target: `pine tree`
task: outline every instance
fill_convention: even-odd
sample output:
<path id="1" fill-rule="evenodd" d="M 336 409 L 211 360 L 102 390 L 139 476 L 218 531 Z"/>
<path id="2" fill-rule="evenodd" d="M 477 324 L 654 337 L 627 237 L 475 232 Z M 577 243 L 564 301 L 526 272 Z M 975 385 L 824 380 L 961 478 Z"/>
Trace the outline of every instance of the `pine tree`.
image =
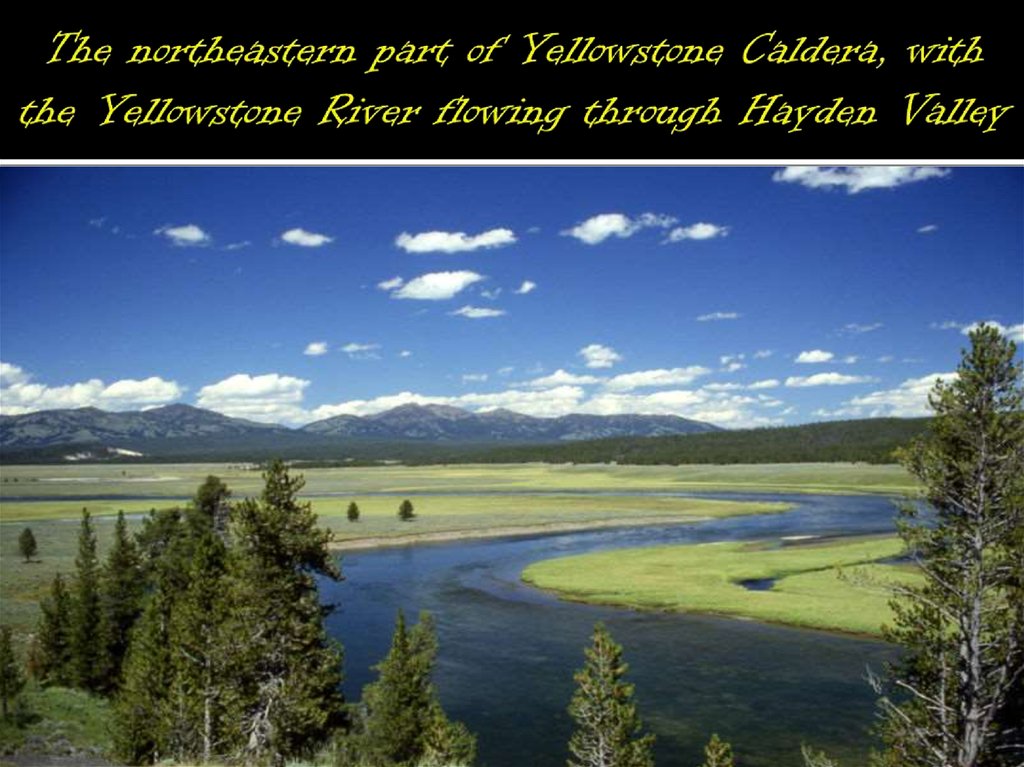
<path id="1" fill-rule="evenodd" d="M 76 574 L 70 636 L 71 641 L 72 677 L 75 686 L 94 692 L 103 690 L 108 684 L 109 665 L 103 633 L 100 592 L 99 566 L 97 561 L 96 538 L 91 523 L 89 512 L 83 508 L 76 561 Z"/>
<path id="2" fill-rule="evenodd" d="M 26 527 L 19 536 L 19 551 L 26 563 L 30 562 L 32 558 L 36 555 L 38 549 L 36 540 L 30 528 Z"/>
<path id="3" fill-rule="evenodd" d="M 400 504 L 398 512 L 399 519 L 403 521 L 410 521 L 415 518 L 415 513 L 413 505 L 410 500 L 406 499 Z"/>
<path id="4" fill-rule="evenodd" d="M 187 575 L 188 587 L 175 601 L 170 621 L 169 641 L 172 651 L 173 682 L 169 695 L 176 720 L 169 747 L 178 759 L 192 759 L 208 763 L 221 746 L 223 738 L 224 687 L 231 682 L 225 676 L 223 659 L 226 648 L 235 638 L 224 636 L 222 627 L 229 608 L 224 598 L 226 549 L 212 525 L 195 544 Z"/>
<path id="5" fill-rule="evenodd" d="M 311 750 L 344 721 L 340 648 L 328 638 L 322 621 L 329 609 L 320 605 L 314 575 L 340 580 L 340 568 L 328 549 L 331 533 L 318 528 L 310 504 L 297 501 L 304 479 L 290 477 L 283 463 L 274 461 L 264 473 L 265 487 L 259 499 L 249 499 L 232 507 L 232 546 L 228 564 L 228 601 L 231 609 L 225 624 L 226 636 L 235 638 L 224 670 L 232 682 L 225 699 L 226 717 L 232 724 L 225 736 L 239 748 L 246 759 L 283 764 L 284 758 Z"/>
<path id="6" fill-rule="evenodd" d="M 73 607 L 71 597 L 59 572 L 53 580 L 49 597 L 41 601 L 42 614 L 37 633 L 37 654 L 33 664 L 38 678 L 44 685 L 71 686 L 74 682 L 72 659 L 71 632 Z"/>
<path id="7" fill-rule="evenodd" d="M 131 630 L 142 611 L 143 584 L 141 562 L 135 542 L 129 537 L 123 512 L 119 510 L 114 531 L 114 539 L 101 575 L 101 601 L 104 638 L 107 646 L 106 650 L 110 672 L 107 689 L 112 689 L 116 686 L 128 648 Z"/>
<path id="8" fill-rule="evenodd" d="M 903 656 L 889 671 L 898 698 L 882 697 L 883 735 L 887 748 L 879 763 L 913 767 L 983 767 L 1018 764 L 1024 754 L 1024 730 L 1020 718 L 1010 719 L 1014 687 L 1019 691 L 1024 671 L 1024 403 L 1021 386 L 1021 365 L 1014 362 L 1016 346 L 988 325 L 970 332 L 971 350 L 965 350 L 955 380 L 937 383 L 929 399 L 935 414 L 930 433 L 902 453 L 902 462 L 921 483 L 935 520 L 920 521 L 915 506 L 904 509 L 899 531 L 917 560 L 925 584 L 900 590 L 893 602 L 894 624 L 887 637 L 903 646 Z"/>
<path id="9" fill-rule="evenodd" d="M 421 614 L 419 623 L 408 631 L 403 613 L 399 611 L 388 655 L 375 667 L 379 679 L 363 688 L 363 703 L 366 713 L 364 725 L 365 751 L 372 762 L 405 767 L 425 762 L 440 764 L 469 764 L 475 756 L 475 739 L 461 723 L 451 722 L 444 713 L 431 680 L 438 648 L 433 622 L 428 613 Z"/>
<path id="10" fill-rule="evenodd" d="M 715 733 L 711 737 L 704 750 L 705 761 L 701 767 L 733 767 L 734 763 L 731 745 L 720 740 L 719 736 Z"/>
<path id="11" fill-rule="evenodd" d="M 577 687 L 568 711 L 577 725 L 569 744 L 570 755 L 569 767 L 653 767 L 652 748 L 655 736 L 642 734 L 642 726 L 633 701 L 633 686 L 621 680 L 629 668 L 622 658 L 622 647 L 616 644 L 604 626 L 600 623 L 595 626 L 591 647 L 585 650 L 586 664 L 574 677 Z"/>
<path id="12" fill-rule="evenodd" d="M 173 674 L 170 638 L 170 624 L 173 594 L 168 592 L 168 581 L 160 581 L 147 600 L 144 611 L 132 631 L 129 649 L 123 665 L 121 685 L 113 705 L 113 751 L 118 758 L 129 764 L 148 764 L 170 754 L 170 734 L 175 719 L 169 704 L 169 691 L 173 683 Z"/>
<path id="13" fill-rule="evenodd" d="M 347 517 L 349 522 L 357 522 L 360 517 L 360 510 L 357 504 L 353 500 L 349 505 L 347 509 Z"/>
<path id="14" fill-rule="evenodd" d="M 2 706 L 2 716 L 5 721 L 9 718 L 9 708 L 24 687 L 25 679 L 14 653 L 11 638 L 11 630 L 9 626 L 2 626 L 0 630 L 0 706 Z"/>

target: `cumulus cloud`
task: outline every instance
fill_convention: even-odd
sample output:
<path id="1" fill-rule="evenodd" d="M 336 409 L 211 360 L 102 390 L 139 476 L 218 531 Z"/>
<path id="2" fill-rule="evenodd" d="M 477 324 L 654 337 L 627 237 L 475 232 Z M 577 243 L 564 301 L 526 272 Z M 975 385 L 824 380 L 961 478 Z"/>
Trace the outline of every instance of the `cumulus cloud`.
<path id="1" fill-rule="evenodd" d="M 584 359 L 586 367 L 594 369 L 603 368 L 609 368 L 618 362 L 622 360 L 622 356 L 611 347 L 600 344 L 590 344 L 579 350 L 578 355 Z"/>
<path id="2" fill-rule="evenodd" d="M 529 280 L 524 280 L 521 284 L 519 288 L 514 291 L 517 295 L 524 295 L 530 293 L 536 289 L 538 285 L 534 282 Z"/>
<path id="3" fill-rule="evenodd" d="M 728 312 L 717 311 L 711 313 L 700 315 L 695 320 L 702 322 L 728 320 L 734 320 L 739 318 L 743 315 L 732 311 Z"/>
<path id="4" fill-rule="evenodd" d="M 795 362 L 803 364 L 811 364 L 822 363 L 830 361 L 834 358 L 834 354 L 825 350 L 815 349 L 816 350 L 803 351 L 796 357 Z"/>
<path id="5" fill-rule="evenodd" d="M 751 384 L 746 388 L 753 390 L 761 390 L 779 387 L 780 383 L 778 379 L 763 379 L 765 380 L 758 381 Z"/>
<path id="6" fill-rule="evenodd" d="M 826 372 L 804 377 L 788 377 L 785 382 L 786 387 L 804 388 L 808 387 L 857 384 L 871 382 L 876 379 L 866 376 L 857 376 L 841 374 L 836 372 Z"/>
<path id="7" fill-rule="evenodd" d="M 949 175 L 949 170 L 935 167 L 905 166 L 858 166 L 836 167 L 790 166 L 776 171 L 772 177 L 774 181 L 782 183 L 795 183 L 813 189 L 845 188 L 849 194 L 855 194 L 865 190 L 897 187 L 934 178 L 941 178 Z"/>
<path id="8" fill-rule="evenodd" d="M 176 226 L 167 225 L 154 231 L 154 235 L 165 237 L 174 245 L 184 247 L 208 245 L 212 239 L 210 235 L 197 225 L 192 224 Z"/>
<path id="9" fill-rule="evenodd" d="M 928 403 L 928 397 L 938 378 L 949 384 L 957 378 L 955 371 L 948 373 L 935 373 L 917 378 L 904 380 L 898 387 L 892 389 L 876 391 L 864 396 L 851 399 L 842 407 L 833 411 L 822 411 L 820 415 L 851 417 L 915 417 L 932 415 L 932 411 Z"/>
<path id="10" fill-rule="evenodd" d="M 271 423 L 286 422 L 290 423 L 301 422 L 307 419 L 307 414 L 301 408 L 304 391 L 311 383 L 307 380 L 275 373 L 252 376 L 248 374 L 239 373 L 201 388 L 197 396 L 197 405 L 226 415 Z"/>
<path id="11" fill-rule="evenodd" d="M 592 217 L 563 232 L 564 235 L 573 237 L 588 245 L 598 244 L 611 237 L 628 238 L 645 228 L 669 228 L 678 221 L 673 217 L 661 214 L 645 213 L 633 218 L 621 213 L 603 213 Z"/>
<path id="12" fill-rule="evenodd" d="M 116 411 L 131 410 L 174 402 L 182 396 L 184 389 L 176 382 L 153 376 L 143 379 L 122 379 L 106 385 L 100 378 L 59 386 L 31 382 L 31 375 L 18 366 L 7 363 L 0 363 L 0 412 L 5 415 L 17 415 L 41 410 L 92 407 Z"/>
<path id="13" fill-rule="evenodd" d="M 321 341 L 317 341 L 315 342 L 310 342 L 306 347 L 303 354 L 309 356 L 318 356 L 325 355 L 328 351 L 328 346 L 327 342 Z"/>
<path id="14" fill-rule="evenodd" d="M 967 323 L 962 323 L 957 321 L 947 320 L 948 321 L 936 322 L 932 322 L 929 327 L 932 329 L 942 330 L 959 329 L 967 327 Z"/>
<path id="15" fill-rule="evenodd" d="M 398 355 L 401 358 L 408 358 L 412 356 L 413 356 L 413 352 L 409 350 L 401 350 Z"/>
<path id="16" fill-rule="evenodd" d="M 933 233 L 939 229 L 938 225 L 932 224 L 927 224 L 916 229 L 917 233 L 922 234 L 928 234 Z"/>
<path id="17" fill-rule="evenodd" d="M 558 369 L 553 373 L 549 375 L 533 379 L 527 382 L 526 385 L 535 388 L 550 388 L 565 385 L 590 385 L 603 382 L 605 379 L 599 377 L 586 375 L 579 375 L 571 373 L 562 369 Z"/>
<path id="18" fill-rule="evenodd" d="M 427 253 L 432 252 L 453 253 L 495 248 L 509 245 L 516 242 L 516 236 L 512 230 L 505 228 L 497 228 L 474 235 L 468 235 L 462 232 L 429 231 L 416 234 L 402 233 L 396 238 L 395 245 L 409 253 Z"/>
<path id="19" fill-rule="evenodd" d="M 403 278 L 399 276 L 394 277 L 377 283 L 377 288 L 381 290 L 388 291 L 396 290 L 404 284 Z"/>
<path id="20" fill-rule="evenodd" d="M 770 358 L 774 352 L 766 349 L 767 350 L 760 350 L 756 351 L 753 355 L 754 359 L 763 359 Z"/>
<path id="21" fill-rule="evenodd" d="M 487 373 L 471 373 L 467 374 L 463 374 L 461 377 L 462 383 L 481 382 L 486 382 L 489 377 Z"/>
<path id="22" fill-rule="evenodd" d="M 490 290 L 480 290 L 480 296 L 488 300 L 494 301 L 498 299 L 503 291 L 501 287 Z"/>
<path id="23" fill-rule="evenodd" d="M 582 388 L 570 386 L 561 386 L 556 388 L 535 391 L 515 390 L 485 394 L 469 393 L 457 396 L 430 396 L 406 391 L 365 400 L 351 400 L 335 404 L 320 406 L 312 411 L 311 416 L 317 420 L 344 414 L 363 416 L 378 413 L 406 404 L 440 404 L 458 407 L 477 412 L 505 408 L 529 415 L 541 417 L 553 417 L 577 411 L 585 395 Z"/>
<path id="24" fill-rule="evenodd" d="M 283 232 L 280 236 L 280 240 L 288 244 L 303 247 L 315 248 L 328 244 L 333 241 L 332 237 L 323 234 L 311 232 L 301 228 L 294 228 Z"/>
<path id="25" fill-rule="evenodd" d="M 975 322 L 961 328 L 962 334 L 967 335 L 979 327 L 983 324 L 989 325 L 994 328 L 1002 335 L 1017 343 L 1024 343 L 1024 324 L 1020 324 L 1007 327 L 998 322 L 991 320 L 983 322 Z"/>
<path id="26" fill-rule="evenodd" d="M 607 380 L 605 385 L 608 389 L 622 391 L 629 391 L 640 388 L 652 388 L 685 385 L 689 384 L 701 376 L 708 375 L 711 371 L 707 368 L 699 366 L 690 366 L 670 369 L 653 369 L 617 375 Z"/>
<path id="27" fill-rule="evenodd" d="M 445 300 L 450 299 L 469 286 L 484 279 L 483 275 L 470 271 L 463 270 L 429 273 L 421 275 L 411 280 L 392 292 L 392 297 L 399 299 L 422 300 Z"/>
<path id="28" fill-rule="evenodd" d="M 491 318 L 503 316 L 507 312 L 504 310 L 466 305 L 450 313 L 454 316 L 460 316 L 471 319 Z"/>
<path id="29" fill-rule="evenodd" d="M 668 234 L 665 241 L 667 243 L 673 243 L 688 240 L 704 240 L 726 236 L 729 231 L 729 227 L 714 224 L 705 222 L 699 222 L 688 226 L 673 228 Z"/>

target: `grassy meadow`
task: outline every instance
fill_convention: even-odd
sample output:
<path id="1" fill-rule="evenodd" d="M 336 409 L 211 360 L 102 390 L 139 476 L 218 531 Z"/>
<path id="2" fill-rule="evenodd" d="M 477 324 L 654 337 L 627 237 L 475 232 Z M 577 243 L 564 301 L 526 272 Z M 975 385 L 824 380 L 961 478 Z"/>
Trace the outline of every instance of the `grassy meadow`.
<path id="1" fill-rule="evenodd" d="M 522 574 L 524 581 L 573 600 L 635 608 L 723 614 L 804 627 L 879 636 L 882 624 L 891 619 L 889 586 L 894 583 L 911 583 L 920 577 L 907 565 L 877 563 L 902 552 L 902 541 L 892 537 L 781 545 L 731 542 L 618 550 L 549 560 L 529 565 Z M 743 586 L 742 581 L 775 579 L 769 590 L 754 590 Z"/>

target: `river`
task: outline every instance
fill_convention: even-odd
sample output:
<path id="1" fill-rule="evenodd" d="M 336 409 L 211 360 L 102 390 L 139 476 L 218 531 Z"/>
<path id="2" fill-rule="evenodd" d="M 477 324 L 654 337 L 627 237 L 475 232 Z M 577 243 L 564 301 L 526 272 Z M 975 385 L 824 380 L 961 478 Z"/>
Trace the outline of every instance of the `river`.
<path id="1" fill-rule="evenodd" d="M 435 680 L 448 716 L 463 721 L 478 737 L 478 764 L 484 767 L 564 766 L 572 723 L 565 711 L 574 689 L 573 672 L 581 666 L 595 621 L 602 620 L 624 649 L 640 715 L 657 737 L 657 764 L 687 767 L 701 763 L 703 746 L 713 731 L 732 743 L 741 763 L 749 767 L 798 767 L 802 741 L 827 750 L 847 767 L 865 764 L 872 742 L 868 730 L 874 718 L 874 695 L 865 680 L 867 666 L 879 672 L 895 650 L 882 642 L 711 616 L 652 613 L 566 603 L 519 583 L 519 572 L 537 560 L 618 547 L 807 535 L 825 536 L 892 532 L 895 507 L 890 499 L 874 496 L 839 496 L 709 493 L 701 497 L 790 502 L 796 508 L 780 514 L 748 516 L 689 524 L 414 546 L 343 554 L 344 582 L 320 584 L 323 600 L 339 605 L 327 625 L 345 647 L 346 697 L 356 700 L 363 685 L 376 677 L 370 668 L 387 653 L 398 607 L 410 618 L 425 609 L 435 617 L 441 646 Z"/>

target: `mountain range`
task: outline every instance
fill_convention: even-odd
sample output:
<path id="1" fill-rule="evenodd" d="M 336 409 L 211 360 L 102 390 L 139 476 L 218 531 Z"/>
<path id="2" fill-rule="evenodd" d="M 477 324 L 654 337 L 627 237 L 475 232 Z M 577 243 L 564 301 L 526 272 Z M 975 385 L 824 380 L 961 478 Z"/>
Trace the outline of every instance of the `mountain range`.
<path id="1" fill-rule="evenodd" d="M 661 436 L 721 431 L 717 426 L 676 416 L 575 414 L 552 418 L 533 417 L 502 409 L 477 414 L 450 406 L 409 404 L 368 416 L 341 415 L 294 428 L 235 418 L 181 403 L 141 411 L 109 412 L 93 408 L 42 411 L 20 415 L 0 416 L 0 452 L 4 460 L 82 460 L 127 457 L 219 456 L 242 460 L 251 452 L 254 458 L 276 452 L 280 455 L 321 453 L 333 447 L 341 448 L 394 443 L 432 445 L 546 444 L 611 437 Z"/>

